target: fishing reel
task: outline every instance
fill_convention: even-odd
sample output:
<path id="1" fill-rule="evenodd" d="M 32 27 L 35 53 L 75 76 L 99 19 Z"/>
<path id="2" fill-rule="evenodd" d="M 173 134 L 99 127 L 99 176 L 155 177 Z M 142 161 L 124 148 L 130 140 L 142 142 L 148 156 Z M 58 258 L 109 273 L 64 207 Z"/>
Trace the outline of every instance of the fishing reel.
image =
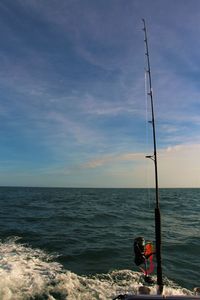
<path id="1" fill-rule="evenodd" d="M 145 239 L 142 237 L 138 237 L 134 239 L 134 246 L 135 262 L 136 266 L 140 266 L 140 265 L 145 263 Z"/>
<path id="2" fill-rule="evenodd" d="M 136 266 L 139 266 L 144 265 L 144 268 L 140 267 L 144 275 L 144 281 L 148 284 L 152 284 L 155 282 L 154 281 L 151 276 L 148 275 L 153 272 L 154 268 L 153 261 L 153 256 L 154 252 L 153 249 L 153 245 L 150 241 L 146 243 L 144 238 L 142 237 L 138 237 L 134 239 L 134 246 L 135 262 Z"/>

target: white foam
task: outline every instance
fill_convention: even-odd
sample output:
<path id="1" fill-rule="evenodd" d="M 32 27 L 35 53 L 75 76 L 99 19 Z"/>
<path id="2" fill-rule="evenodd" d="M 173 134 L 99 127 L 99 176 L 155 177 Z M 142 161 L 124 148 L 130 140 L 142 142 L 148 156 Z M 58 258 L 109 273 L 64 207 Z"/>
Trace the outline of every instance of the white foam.
<path id="1" fill-rule="evenodd" d="M 6 243 L 0 243 L 0 299 L 8 300 L 13 299 L 17 300 L 26 297 L 30 297 L 37 294 L 41 294 L 45 292 L 46 288 L 52 280 L 56 278 L 57 274 L 61 271 L 61 266 L 57 263 L 53 262 L 49 262 L 50 257 L 43 252 L 39 250 L 34 250 L 29 247 L 16 243 L 16 238 L 8 240 Z"/>
<path id="2" fill-rule="evenodd" d="M 80 276 L 64 269 L 60 264 L 52 261 L 53 257 L 40 250 L 31 248 L 25 245 L 19 244 L 15 238 L 0 244 L 0 300 L 16 300 L 29 299 L 38 296 L 45 299 L 53 300 L 57 299 L 66 300 L 107 300 L 112 299 L 119 294 L 137 294 L 140 286 L 142 286 L 141 275 L 140 273 L 128 270 L 114 271 L 107 274 L 101 274 L 89 277 L 87 276 Z M 168 280 L 165 289 L 165 295 L 175 295 L 192 294 L 188 290 L 175 286 L 174 283 Z M 156 286 L 150 288 L 152 294 L 156 294 Z"/>

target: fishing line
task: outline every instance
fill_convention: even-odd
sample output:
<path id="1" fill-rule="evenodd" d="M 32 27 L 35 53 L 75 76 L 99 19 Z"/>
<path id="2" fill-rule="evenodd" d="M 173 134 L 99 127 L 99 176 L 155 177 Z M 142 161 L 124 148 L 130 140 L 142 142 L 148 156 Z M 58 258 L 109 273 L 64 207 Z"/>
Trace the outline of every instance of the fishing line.
<path id="1" fill-rule="evenodd" d="M 148 114 L 149 116 L 148 109 L 148 90 L 147 86 L 148 86 L 147 80 L 148 80 L 147 72 L 145 69 L 144 76 L 144 81 L 145 95 L 145 99 L 146 117 L 146 153 L 148 153 L 149 147 L 149 129 L 148 122 L 149 124 L 149 119 Z M 146 175 L 147 193 L 147 198 L 149 209 L 151 205 L 150 196 L 150 180 L 149 169 L 149 165 L 146 161 L 145 167 L 146 165 Z"/>

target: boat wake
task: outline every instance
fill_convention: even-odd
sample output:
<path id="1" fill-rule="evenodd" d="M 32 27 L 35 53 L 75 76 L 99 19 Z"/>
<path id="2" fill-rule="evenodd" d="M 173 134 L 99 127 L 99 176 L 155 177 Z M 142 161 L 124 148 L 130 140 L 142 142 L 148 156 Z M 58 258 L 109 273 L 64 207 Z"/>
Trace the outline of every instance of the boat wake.
<path id="1" fill-rule="evenodd" d="M 67 270 L 60 264 L 54 261 L 56 256 L 50 255 L 41 250 L 32 248 L 24 244 L 20 244 L 17 238 L 12 238 L 0 243 L 0 299 L 5 300 L 17 300 L 21 299 L 42 300 L 66 300 L 78 300 L 86 299 L 90 300 L 97 299 L 112 299 L 119 294 L 137 294 L 139 287 L 143 285 L 143 281 L 140 273 L 127 270 L 113 271 L 106 274 L 98 274 L 94 276 L 80 276 Z M 176 285 L 171 281 L 165 278 L 165 289 L 164 293 L 167 295 L 192 295 L 192 292 Z M 156 293 L 156 287 L 151 285 L 150 289 L 152 294 Z"/>

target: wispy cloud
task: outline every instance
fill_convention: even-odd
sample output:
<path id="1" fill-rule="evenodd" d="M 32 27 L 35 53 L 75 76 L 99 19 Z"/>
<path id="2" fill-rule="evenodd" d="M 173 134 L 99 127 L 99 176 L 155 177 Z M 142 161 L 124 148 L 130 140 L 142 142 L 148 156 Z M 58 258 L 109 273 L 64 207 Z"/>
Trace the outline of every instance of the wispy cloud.
<path id="1" fill-rule="evenodd" d="M 123 153 L 125 154 L 114 155 L 110 155 L 104 156 L 100 158 L 97 158 L 88 162 L 83 165 L 82 164 L 82 168 L 95 168 L 103 166 L 109 164 L 115 164 L 119 162 L 136 161 L 142 160 L 145 156 L 144 153 Z"/>

